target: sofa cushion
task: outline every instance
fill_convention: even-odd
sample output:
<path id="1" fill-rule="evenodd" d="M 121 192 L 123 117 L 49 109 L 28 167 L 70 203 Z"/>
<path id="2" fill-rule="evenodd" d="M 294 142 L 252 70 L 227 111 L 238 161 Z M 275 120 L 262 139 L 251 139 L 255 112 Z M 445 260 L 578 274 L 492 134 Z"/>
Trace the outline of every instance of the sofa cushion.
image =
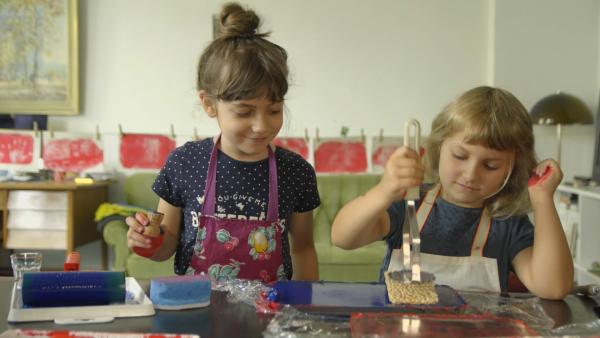
<path id="1" fill-rule="evenodd" d="M 383 260 L 386 250 L 386 245 L 384 241 L 378 241 L 367 246 L 352 250 L 345 250 L 334 246 L 328 245 L 325 243 L 314 243 L 317 251 L 319 263 L 338 263 L 343 265 L 364 264 L 373 264 L 381 266 L 383 262 Z"/>
<path id="2" fill-rule="evenodd" d="M 314 212 L 314 237 L 319 263 L 320 278 L 324 280 L 337 281 L 377 281 L 380 269 L 386 249 L 385 243 L 381 241 L 376 242 L 355 250 L 343 250 L 332 245 L 331 238 L 331 225 L 340 208 L 367 191 L 380 181 L 381 175 L 367 174 L 332 174 L 317 176 L 317 182 L 322 204 Z M 129 276 L 145 279 L 161 276 L 169 276 L 174 274 L 174 257 L 162 262 L 155 262 L 132 253 L 127 246 L 126 236 L 127 226 L 124 222 L 115 220 L 108 223 L 103 229 L 105 242 L 114 249 L 115 257 L 113 269 L 118 270 L 125 270 Z M 152 210 L 156 208 L 159 198 L 152 190 L 152 186 L 156 177 L 157 173 L 137 173 L 128 177 L 125 182 L 126 203 Z"/>
<path id="3" fill-rule="evenodd" d="M 159 262 L 153 261 L 149 259 L 138 255 L 132 252 L 127 259 L 127 274 L 130 276 L 134 276 L 138 279 L 151 279 L 157 277 L 175 276 L 174 269 L 174 255 L 169 258 L 168 260 Z"/>
<path id="4" fill-rule="evenodd" d="M 159 198 L 152 189 L 152 186 L 157 176 L 157 173 L 137 173 L 128 177 L 125 182 L 125 197 L 128 205 L 130 205 L 144 208 L 148 210 L 155 210 L 158 204 Z"/>

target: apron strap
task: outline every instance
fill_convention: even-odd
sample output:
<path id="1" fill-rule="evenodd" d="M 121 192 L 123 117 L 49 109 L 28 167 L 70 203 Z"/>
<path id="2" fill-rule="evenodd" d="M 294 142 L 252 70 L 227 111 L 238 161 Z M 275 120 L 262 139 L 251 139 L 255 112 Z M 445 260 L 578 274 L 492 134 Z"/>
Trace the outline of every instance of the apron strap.
<path id="1" fill-rule="evenodd" d="M 426 193 L 425 197 L 419 207 L 417 214 L 417 220 L 419 227 L 419 231 L 421 232 L 429 216 L 435 202 L 440 193 L 441 189 L 441 184 L 437 184 Z"/>
<path id="2" fill-rule="evenodd" d="M 207 174 L 204 195 L 204 202 L 202 208 L 202 215 L 206 216 L 214 214 L 216 207 L 216 176 L 218 147 L 216 146 L 220 143 L 220 134 L 213 138 L 213 148 L 211 152 Z"/>
<path id="3" fill-rule="evenodd" d="M 267 206 L 267 220 L 271 222 L 276 222 L 278 219 L 279 206 L 278 201 L 279 201 L 278 190 L 278 182 L 277 171 L 276 158 L 274 154 L 274 151 L 271 146 L 268 147 L 269 161 L 269 202 Z"/>
<path id="4" fill-rule="evenodd" d="M 487 207 L 484 207 L 483 209 L 481 218 L 473 241 L 471 252 L 471 256 L 483 256 L 483 249 L 487 241 L 489 234 L 491 226 L 491 218 Z"/>
<path id="5" fill-rule="evenodd" d="M 202 215 L 213 215 L 216 208 L 216 176 L 218 157 L 218 145 L 220 142 L 220 134 L 213 138 L 213 143 L 214 143 L 209 162 L 205 188 L 205 196 L 202 211 Z M 267 221 L 274 222 L 278 220 L 279 207 L 278 184 L 276 158 L 274 154 L 274 146 L 269 145 L 268 149 L 269 159 L 269 201 L 267 207 Z"/>
<path id="6" fill-rule="evenodd" d="M 473 242 L 471 252 L 471 256 L 483 256 L 483 250 L 488 238 L 491 226 L 491 219 L 487 207 L 484 207 L 482 213 Z M 441 191 L 441 184 L 437 184 L 427 192 L 417 212 L 417 219 L 419 226 L 419 231 L 422 231 L 430 214 L 434 204 Z"/>

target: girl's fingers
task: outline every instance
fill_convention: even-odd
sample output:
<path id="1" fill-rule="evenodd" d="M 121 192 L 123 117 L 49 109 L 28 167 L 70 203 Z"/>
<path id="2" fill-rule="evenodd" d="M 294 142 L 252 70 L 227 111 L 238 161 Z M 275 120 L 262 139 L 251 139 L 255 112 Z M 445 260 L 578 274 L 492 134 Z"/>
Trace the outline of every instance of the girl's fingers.
<path id="1" fill-rule="evenodd" d="M 150 244 L 150 239 L 140 233 L 136 232 L 133 228 L 131 228 L 127 235 L 128 239 L 128 243 L 130 247 L 138 247 L 149 248 L 151 243 Z"/>
<path id="2" fill-rule="evenodd" d="M 144 230 L 145 226 L 141 224 L 139 220 L 138 215 L 143 213 L 137 213 L 134 218 L 130 216 L 126 218 L 126 224 L 130 227 L 127 233 L 128 247 L 135 247 L 150 248 L 150 239 L 143 235 Z M 145 215 L 142 215 L 142 221 L 144 221 Z"/>
<path id="3" fill-rule="evenodd" d="M 135 232 L 139 233 L 143 233 L 144 229 L 144 225 L 140 224 L 136 218 L 130 216 L 128 217 L 127 217 L 125 221 L 126 223 L 129 227 L 131 229 Z"/>
<path id="4" fill-rule="evenodd" d="M 142 225 L 144 225 L 144 226 L 148 224 L 149 220 L 145 213 L 141 212 L 137 212 L 135 215 L 136 220 Z"/>
<path id="5" fill-rule="evenodd" d="M 547 159 L 539 163 L 534 170 L 528 184 L 531 187 L 545 182 L 549 180 L 556 181 L 559 183 L 562 179 L 562 173 L 559 166 L 557 162 L 551 159 Z"/>

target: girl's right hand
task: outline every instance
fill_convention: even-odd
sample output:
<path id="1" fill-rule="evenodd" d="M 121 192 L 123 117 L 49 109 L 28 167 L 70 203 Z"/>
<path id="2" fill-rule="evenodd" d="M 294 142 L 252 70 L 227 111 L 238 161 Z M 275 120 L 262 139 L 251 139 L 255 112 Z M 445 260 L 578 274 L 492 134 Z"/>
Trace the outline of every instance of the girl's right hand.
<path id="1" fill-rule="evenodd" d="M 378 186 L 385 196 L 390 202 L 403 199 L 408 188 L 419 186 L 423 181 L 425 168 L 422 163 L 421 158 L 417 152 L 410 148 L 404 146 L 395 150 L 386 163 L 383 176 Z M 423 153 L 425 149 L 421 148 L 419 152 Z"/>
<path id="2" fill-rule="evenodd" d="M 143 235 L 144 229 L 149 221 L 145 213 L 141 212 L 137 212 L 134 216 L 130 216 L 125 219 L 126 223 L 129 227 L 127 234 L 127 244 L 130 249 L 132 249 L 135 247 L 150 248 L 151 244 L 151 240 L 147 236 Z"/>

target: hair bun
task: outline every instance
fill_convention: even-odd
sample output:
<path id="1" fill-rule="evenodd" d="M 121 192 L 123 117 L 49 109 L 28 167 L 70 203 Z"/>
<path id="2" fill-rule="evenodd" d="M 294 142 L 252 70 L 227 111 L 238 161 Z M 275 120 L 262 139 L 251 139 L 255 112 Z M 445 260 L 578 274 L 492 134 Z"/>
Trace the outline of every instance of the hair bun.
<path id="1" fill-rule="evenodd" d="M 239 3 L 228 3 L 224 5 L 220 14 L 220 38 L 250 37 L 259 36 L 264 36 L 264 34 L 258 34 L 257 30 L 260 24 L 260 19 L 254 11 L 250 9 L 244 9 Z"/>

